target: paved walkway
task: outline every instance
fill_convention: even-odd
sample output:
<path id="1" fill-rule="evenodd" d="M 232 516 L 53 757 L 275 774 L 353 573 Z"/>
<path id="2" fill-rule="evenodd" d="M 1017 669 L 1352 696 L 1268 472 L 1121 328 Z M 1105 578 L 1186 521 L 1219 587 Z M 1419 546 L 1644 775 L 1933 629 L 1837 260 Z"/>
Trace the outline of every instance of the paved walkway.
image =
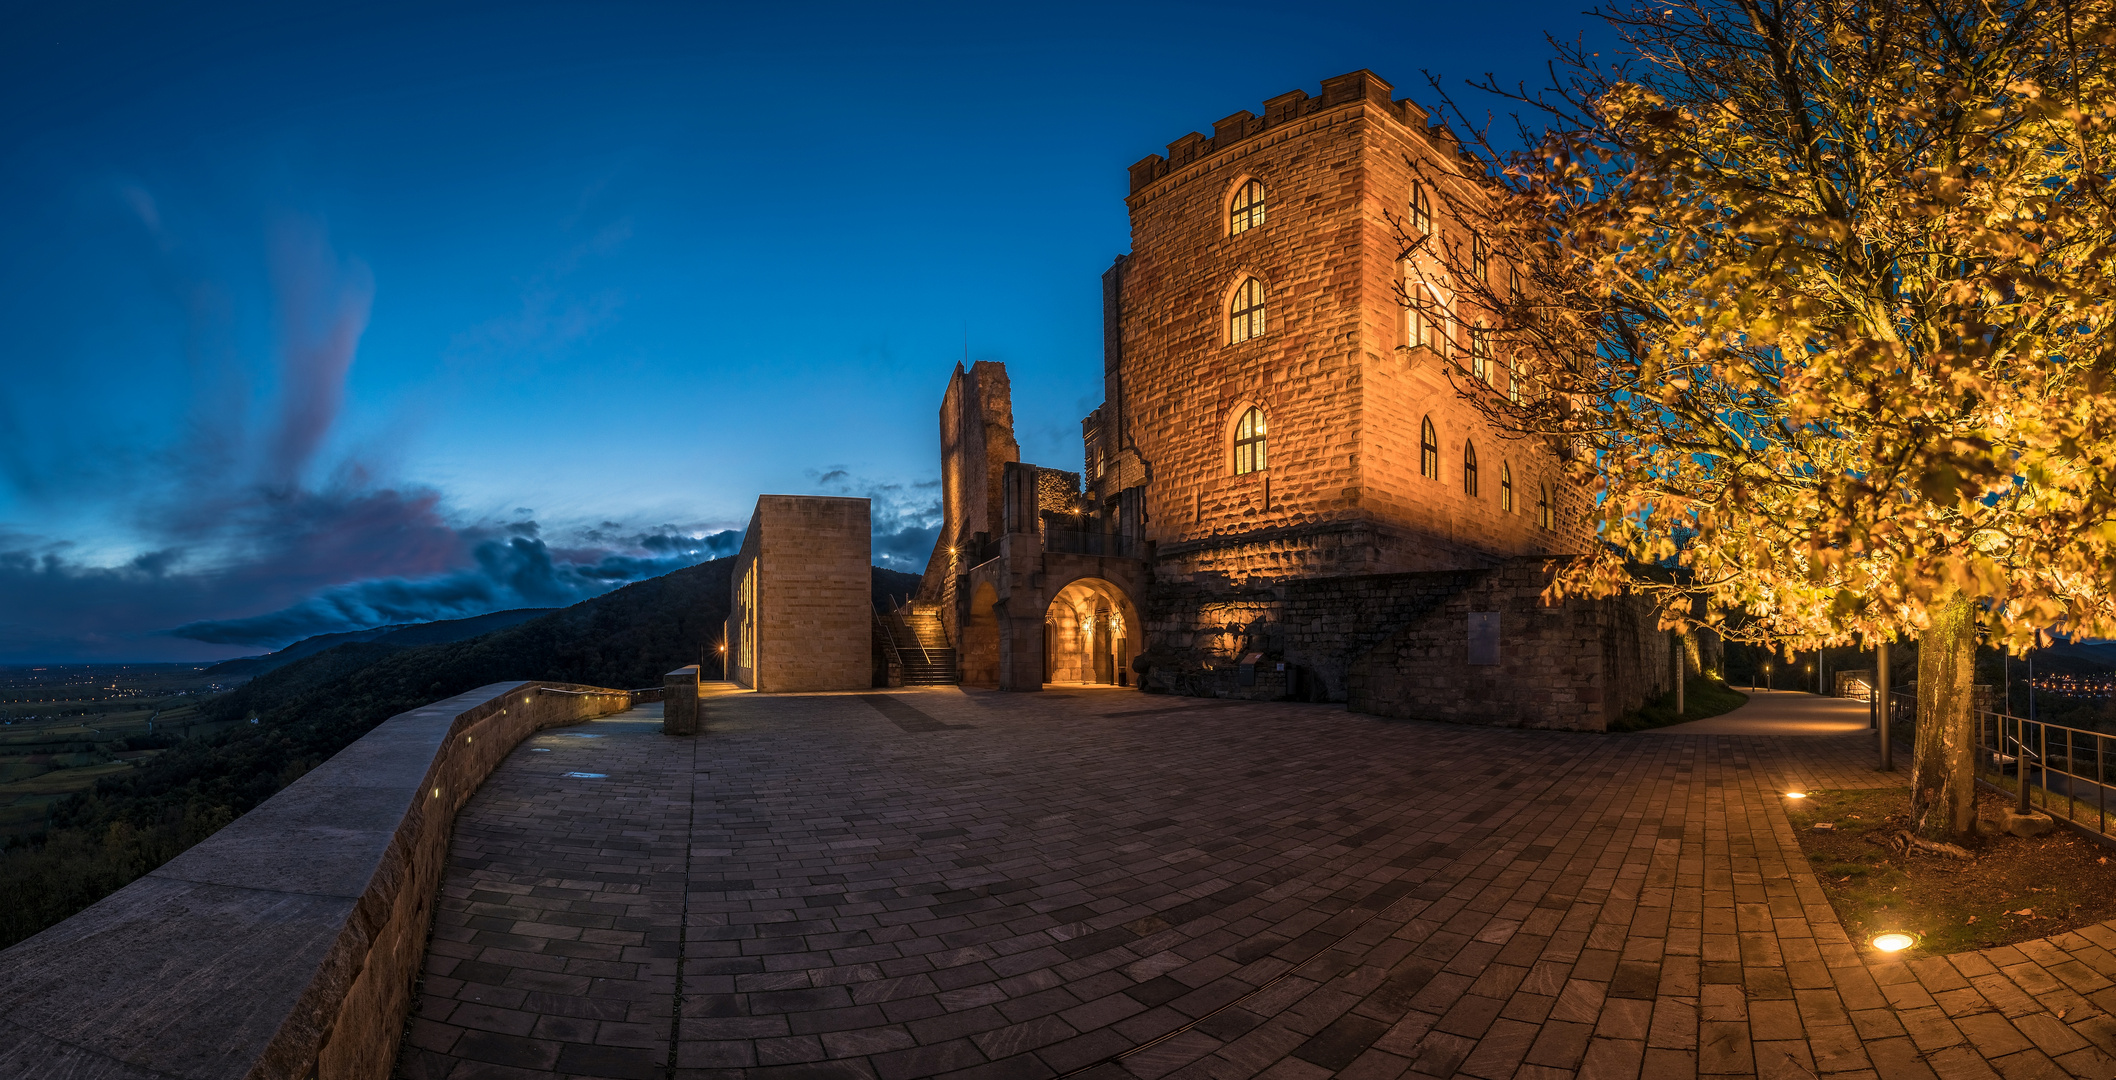
<path id="1" fill-rule="evenodd" d="M 1660 737 L 1519 732 L 1374 719 L 1334 708 L 1076 692 L 1012 695 L 933 688 L 867 695 L 733 696 L 716 703 L 704 738 L 666 739 L 642 713 L 551 732 L 516 750 L 461 815 L 402 1072 L 406 1077 L 1287 1077 L 1799 1077 L 2116 1076 L 2116 931 L 2106 926 L 1984 953 L 1885 961 L 1846 939 L 1793 839 L 1779 791 L 1880 784 L 1864 734 Z"/>
<path id="2" fill-rule="evenodd" d="M 1651 733 L 1684 735 L 1713 734 L 1765 735 L 1840 735 L 1871 731 L 1869 705 L 1863 700 L 1823 697 L 1805 692 L 1746 690 L 1748 702 L 1721 716 L 1650 730 Z"/>

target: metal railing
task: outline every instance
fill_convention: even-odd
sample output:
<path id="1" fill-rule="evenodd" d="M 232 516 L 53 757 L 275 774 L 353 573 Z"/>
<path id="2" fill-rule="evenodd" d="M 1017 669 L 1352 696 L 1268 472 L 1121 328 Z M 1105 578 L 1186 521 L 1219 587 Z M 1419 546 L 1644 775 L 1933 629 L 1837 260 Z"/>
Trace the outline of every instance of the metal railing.
<path id="1" fill-rule="evenodd" d="M 1976 772 L 1994 786 L 2013 791 L 2019 811 L 2037 810 L 2110 835 L 2110 791 L 2116 772 L 2112 767 L 2111 743 L 2115 735 L 1983 710 L 1977 716 Z"/>
<path id="2" fill-rule="evenodd" d="M 1138 558 L 1139 544 L 1135 538 L 1118 534 L 1093 531 L 1046 530 L 1043 539 L 1043 550 L 1047 552 L 1128 558 Z"/>

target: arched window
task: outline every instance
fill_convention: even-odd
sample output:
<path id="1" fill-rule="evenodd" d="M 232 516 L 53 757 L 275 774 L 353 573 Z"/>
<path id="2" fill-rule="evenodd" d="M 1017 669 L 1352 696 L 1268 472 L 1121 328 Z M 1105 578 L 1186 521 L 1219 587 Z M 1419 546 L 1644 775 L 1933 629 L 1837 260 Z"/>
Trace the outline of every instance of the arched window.
<path id="1" fill-rule="evenodd" d="M 1488 274 L 1489 252 L 1487 243 L 1481 235 L 1473 233 L 1471 239 L 1471 273 L 1481 282 L 1488 282 Z"/>
<path id="2" fill-rule="evenodd" d="M 1265 328 L 1266 298 L 1264 286 L 1257 278 L 1247 278 L 1235 291 L 1229 306 L 1229 343 L 1239 343 L 1262 335 Z"/>
<path id="3" fill-rule="evenodd" d="M 1421 474 L 1429 479 L 1439 480 L 1440 470 L 1439 446 L 1436 431 L 1428 416 L 1421 423 Z"/>
<path id="4" fill-rule="evenodd" d="M 1229 210 L 1229 235 L 1241 233 L 1264 224 L 1266 208 L 1265 188 L 1261 181 L 1251 178 L 1237 189 Z"/>
<path id="5" fill-rule="evenodd" d="M 1508 275 L 1509 302 L 1518 305 L 1522 298 L 1522 286 L 1521 277 L 1517 268 L 1509 266 Z"/>
<path id="6" fill-rule="evenodd" d="M 1426 347 L 1443 356 L 1447 355 L 1445 327 L 1445 314 L 1434 292 L 1423 283 L 1411 282 L 1407 290 L 1408 300 L 1406 343 L 1413 347 Z"/>
<path id="7" fill-rule="evenodd" d="M 1522 380 L 1517 368 L 1512 364 L 1507 364 L 1506 369 L 1508 384 L 1508 395 L 1512 404 L 1518 405 L 1522 403 L 1523 395 Z"/>
<path id="8" fill-rule="evenodd" d="M 1252 407 L 1244 412 L 1236 425 L 1234 443 L 1234 471 L 1238 475 L 1261 471 L 1267 468 L 1266 425 L 1264 414 L 1258 408 Z"/>
<path id="9" fill-rule="evenodd" d="M 1554 513 L 1549 489 L 1547 484 L 1539 484 L 1539 497 L 1538 508 L 1539 524 L 1546 529 L 1554 528 Z"/>
<path id="10" fill-rule="evenodd" d="M 1478 470 L 1477 457 L 1472 442 L 1466 440 L 1464 446 L 1463 485 L 1464 493 L 1475 498 L 1479 493 Z"/>
<path id="11" fill-rule="evenodd" d="M 1494 380 L 1490 334 L 1488 328 L 1480 326 L 1470 328 L 1471 362 L 1471 372 L 1474 377 L 1489 384 Z"/>
<path id="12" fill-rule="evenodd" d="M 1510 464 L 1502 461 L 1502 466 L 1500 492 L 1501 512 L 1512 513 L 1514 509 L 1514 489 L 1510 469 Z"/>
<path id="13" fill-rule="evenodd" d="M 1413 182 L 1408 207 L 1408 223 L 1411 229 L 1422 236 L 1432 232 L 1431 204 L 1423 183 Z"/>

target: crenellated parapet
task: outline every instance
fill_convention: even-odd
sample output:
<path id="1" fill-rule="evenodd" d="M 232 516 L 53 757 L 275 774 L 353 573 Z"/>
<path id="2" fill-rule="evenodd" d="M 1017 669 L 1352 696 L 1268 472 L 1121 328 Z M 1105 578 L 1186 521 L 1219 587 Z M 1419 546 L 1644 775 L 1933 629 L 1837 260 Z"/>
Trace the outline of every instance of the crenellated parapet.
<path id="1" fill-rule="evenodd" d="M 1435 144 L 1456 150 L 1454 135 L 1411 100 L 1393 98 L 1393 85 L 1367 69 L 1360 70 L 1323 80 L 1318 97 L 1297 89 L 1266 100 L 1261 117 L 1244 109 L 1216 122 L 1211 137 L 1194 131 L 1169 144 L 1166 156 L 1150 155 L 1130 167 L 1130 192 L 1136 194 L 1163 176 L 1198 159 L 1316 113 L 1354 103 L 1363 103 L 1384 111 L 1408 127 L 1425 131 Z"/>

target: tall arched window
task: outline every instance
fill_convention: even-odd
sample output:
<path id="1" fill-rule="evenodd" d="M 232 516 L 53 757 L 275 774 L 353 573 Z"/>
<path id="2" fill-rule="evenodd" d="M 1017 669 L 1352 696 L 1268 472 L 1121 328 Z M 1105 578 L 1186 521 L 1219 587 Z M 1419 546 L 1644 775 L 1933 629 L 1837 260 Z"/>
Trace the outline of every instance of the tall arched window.
<path id="1" fill-rule="evenodd" d="M 1539 497 L 1538 508 L 1539 524 L 1546 529 L 1553 529 L 1554 513 L 1548 484 L 1539 484 Z"/>
<path id="2" fill-rule="evenodd" d="M 1502 461 L 1500 499 L 1502 512 L 1512 513 L 1514 509 L 1514 489 L 1510 469 L 1510 464 Z"/>
<path id="3" fill-rule="evenodd" d="M 1523 397 L 1522 379 L 1515 365 L 1507 364 L 1506 369 L 1508 384 L 1508 395 L 1512 404 L 1518 405 L 1522 403 Z"/>
<path id="4" fill-rule="evenodd" d="M 1439 446 L 1436 431 L 1429 417 L 1422 419 L 1420 448 L 1421 456 L 1421 474 L 1429 479 L 1439 480 L 1440 472 Z"/>
<path id="5" fill-rule="evenodd" d="M 1265 188 L 1261 181 L 1251 178 L 1237 189 L 1229 210 L 1229 235 L 1241 233 L 1265 223 L 1266 197 Z"/>
<path id="6" fill-rule="evenodd" d="M 1487 243 L 1481 235 L 1472 233 L 1471 253 L 1472 273 L 1480 282 L 1488 282 L 1488 272 L 1489 252 Z"/>
<path id="7" fill-rule="evenodd" d="M 1261 281 L 1255 278 L 1247 278 L 1235 291 L 1229 306 L 1229 343 L 1238 343 L 1262 335 L 1265 329 L 1266 295 Z"/>
<path id="8" fill-rule="evenodd" d="M 1411 229 L 1422 236 L 1432 232 L 1431 204 L 1423 183 L 1413 182 L 1408 207 L 1408 223 Z"/>
<path id="9" fill-rule="evenodd" d="M 1422 283 L 1410 282 L 1406 291 L 1410 302 L 1408 307 L 1406 343 L 1413 347 L 1426 346 L 1441 355 L 1446 356 L 1445 313 L 1433 291 Z"/>
<path id="10" fill-rule="evenodd" d="M 1476 378 L 1489 384 L 1494 380 L 1490 334 L 1488 328 L 1478 326 L 1470 328 L 1471 373 Z"/>
<path id="11" fill-rule="evenodd" d="M 1472 441 L 1464 440 L 1463 488 L 1466 494 L 1475 498 L 1479 493 L 1478 466 L 1477 458 Z"/>
<path id="12" fill-rule="evenodd" d="M 1244 411 L 1235 428 L 1234 451 L 1234 471 L 1238 475 L 1261 471 L 1267 468 L 1266 425 L 1264 414 L 1258 408 L 1252 407 Z"/>

